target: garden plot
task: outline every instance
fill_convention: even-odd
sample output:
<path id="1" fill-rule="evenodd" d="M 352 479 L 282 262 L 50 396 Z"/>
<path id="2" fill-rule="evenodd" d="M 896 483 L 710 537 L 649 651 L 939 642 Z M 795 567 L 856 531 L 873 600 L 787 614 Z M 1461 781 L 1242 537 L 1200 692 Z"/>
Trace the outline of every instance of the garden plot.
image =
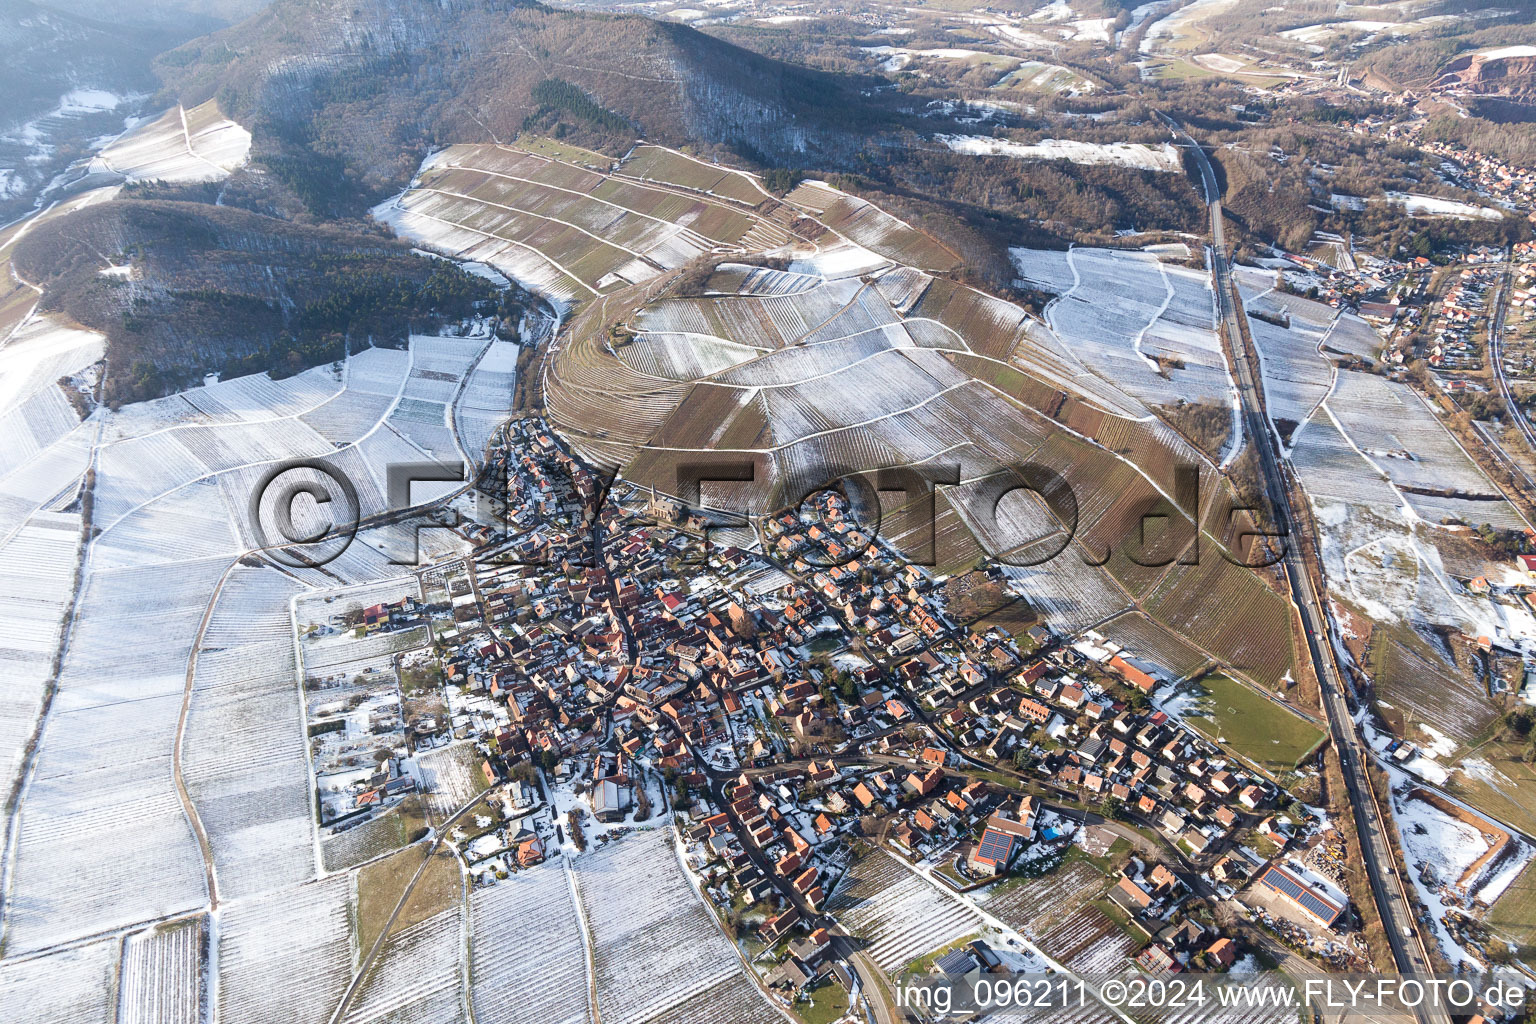
<path id="1" fill-rule="evenodd" d="M 584 1024 L 589 1018 L 586 944 L 567 872 L 557 863 L 517 872 L 492 887 L 476 888 L 469 897 L 472 959 L 470 992 L 477 1024 Z"/>
<path id="2" fill-rule="evenodd" d="M 184 770 L 187 787 L 212 846 L 221 898 L 233 899 L 295 885 L 315 876 L 313 811 L 303 719 L 297 707 L 296 661 L 288 601 L 301 587 L 277 569 L 240 567 L 235 569 L 222 590 L 198 654 L 184 742 Z"/>
<path id="3" fill-rule="evenodd" d="M 1106 887 L 1103 875 L 1086 863 L 1079 861 L 1032 879 L 1014 879 L 992 885 L 982 891 L 981 898 L 983 909 L 1026 937 L 1036 941 L 1047 940 L 1059 925 L 1081 905 L 1096 898 Z"/>
<path id="4" fill-rule="evenodd" d="M 218 957 L 217 1018 L 221 1024 L 272 1024 L 273 1020 L 294 1024 L 326 1024 L 351 976 L 353 965 L 348 907 L 350 878 L 340 875 L 252 899 L 234 902 L 221 909 Z"/>
<path id="5" fill-rule="evenodd" d="M 207 899 L 199 851 L 171 781 L 171 760 L 190 650 L 204 611 L 228 562 L 208 560 L 166 566 L 93 572 L 82 596 L 79 616 L 30 783 L 22 799 L 7 921 L 7 947 L 16 951 L 34 949 L 198 907 Z"/>
<path id="6" fill-rule="evenodd" d="M 935 884 L 909 871 L 883 850 L 860 859 L 839 882 L 827 909 L 852 933 L 869 943 L 866 950 L 885 973 L 894 975 L 911 962 L 982 928 L 984 920 L 973 909 L 941 892 Z"/>
<path id="7" fill-rule="evenodd" d="M 1118 973 L 1126 969 L 1139 944 L 1114 924 L 1099 907 L 1089 904 L 1081 906 L 1044 939 L 1047 950 L 1076 974 L 1105 975 Z"/>
<path id="8" fill-rule="evenodd" d="M 203 991 L 203 918 L 199 917 L 132 934 L 124 940 L 117 1017 L 118 1024 L 197 1024 L 201 1019 Z"/>
<path id="9" fill-rule="evenodd" d="M 606 1023 L 631 1024 L 665 1015 L 666 1011 L 743 970 L 738 955 L 700 899 L 678 861 L 670 828 L 633 833 L 580 856 L 576 863 L 578 889 L 592 937 L 599 1014 Z"/>
<path id="10" fill-rule="evenodd" d="M 27 959 L 8 958 L 0 962 L 0 994 L 7 1019 L 22 1022 L 46 1022 L 50 1024 L 100 1024 L 114 1019 L 113 997 L 119 960 L 119 941 L 115 938 L 105 938 Z"/>
<path id="11" fill-rule="evenodd" d="M 247 161 L 251 142 L 250 131 L 221 116 L 214 101 L 189 109 L 177 105 L 155 120 L 134 129 L 115 140 L 92 158 L 91 169 L 119 174 L 129 181 L 197 182 L 223 179 Z"/>
<path id="12" fill-rule="evenodd" d="M 436 1024 L 463 1019 L 463 981 L 464 927 L 462 906 L 457 906 L 390 935 L 353 1000 L 343 1021 L 347 1024 L 371 1024 L 384 1020 L 393 1024 Z"/>
<path id="13" fill-rule="evenodd" d="M 1227 403 L 1232 387 L 1215 329 L 1214 307 L 1208 282 L 1198 272 L 1179 270 L 1171 273 L 1154 255 L 1115 250 L 1075 249 L 1065 254 L 1069 269 L 1074 276 L 1072 286 L 1046 308 L 1046 320 L 1057 337 L 1088 367 L 1148 405 L 1204 401 Z M 1060 272 L 1050 265 L 1056 254 L 1041 254 L 1048 278 Z M 1032 267 L 1036 256 L 1020 257 L 1022 250 L 1012 250 L 1020 267 Z"/>

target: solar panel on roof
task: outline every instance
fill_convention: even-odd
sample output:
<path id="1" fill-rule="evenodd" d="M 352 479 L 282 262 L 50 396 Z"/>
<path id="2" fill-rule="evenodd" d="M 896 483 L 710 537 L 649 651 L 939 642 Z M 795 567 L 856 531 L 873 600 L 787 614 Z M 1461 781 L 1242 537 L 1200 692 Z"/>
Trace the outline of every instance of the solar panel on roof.
<path id="1" fill-rule="evenodd" d="M 977 853 L 977 859 L 996 863 L 1000 863 L 1006 860 L 1011 850 L 1014 841 L 1014 837 L 991 828 L 987 828 Z"/>
<path id="2" fill-rule="evenodd" d="M 1321 920 L 1331 925 L 1343 911 L 1340 907 L 1321 897 L 1289 873 L 1273 865 L 1263 876 L 1262 881 L 1270 888 L 1288 897 Z"/>

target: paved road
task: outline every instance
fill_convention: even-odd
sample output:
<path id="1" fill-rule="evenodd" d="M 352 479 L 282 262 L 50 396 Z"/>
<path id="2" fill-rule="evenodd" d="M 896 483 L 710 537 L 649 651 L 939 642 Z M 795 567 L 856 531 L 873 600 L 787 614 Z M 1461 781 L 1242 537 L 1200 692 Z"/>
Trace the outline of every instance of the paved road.
<path id="1" fill-rule="evenodd" d="M 1355 727 L 1345 695 L 1344 684 L 1329 641 L 1328 620 L 1298 546 L 1287 543 L 1281 564 L 1304 626 L 1309 657 L 1318 679 L 1329 733 L 1340 760 L 1371 887 L 1398 970 L 1405 974 L 1430 974 L 1434 968 L 1417 925 L 1408 892 L 1397 868 L 1383 813 L 1366 776 L 1370 755 Z M 1234 293 L 1225 251 L 1220 195 L 1212 167 L 1203 151 L 1176 122 L 1164 117 L 1165 123 L 1194 151 L 1210 215 L 1213 250 L 1213 268 L 1219 311 L 1233 354 L 1247 436 L 1257 445 L 1265 484 L 1278 524 L 1290 530 L 1295 522 L 1273 435 L 1262 412 L 1262 386 L 1256 378 L 1244 343 L 1241 320 L 1244 314 Z M 1449 1024 L 1450 1017 L 1441 1011 L 1423 1011 L 1417 1015 L 1425 1024 Z"/>

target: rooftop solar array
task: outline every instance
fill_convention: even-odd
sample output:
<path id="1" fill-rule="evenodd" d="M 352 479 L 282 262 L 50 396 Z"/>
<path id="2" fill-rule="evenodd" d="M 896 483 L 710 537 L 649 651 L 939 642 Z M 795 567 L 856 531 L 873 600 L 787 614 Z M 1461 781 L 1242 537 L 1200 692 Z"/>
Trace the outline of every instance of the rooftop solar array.
<path id="1" fill-rule="evenodd" d="M 1342 908 L 1319 894 L 1282 867 L 1272 865 L 1260 881 L 1274 891 L 1289 898 L 1330 927 L 1342 913 Z"/>
<path id="2" fill-rule="evenodd" d="M 976 859 L 987 863 L 998 864 L 1006 863 L 1014 842 L 1014 837 L 989 826 L 984 834 L 980 847 L 977 852 Z"/>

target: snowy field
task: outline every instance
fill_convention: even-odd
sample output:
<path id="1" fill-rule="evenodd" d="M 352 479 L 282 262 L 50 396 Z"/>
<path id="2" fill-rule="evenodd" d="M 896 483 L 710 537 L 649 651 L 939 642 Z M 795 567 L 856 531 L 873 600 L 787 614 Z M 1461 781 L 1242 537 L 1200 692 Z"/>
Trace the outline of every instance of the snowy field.
<path id="1" fill-rule="evenodd" d="M 352 881 L 343 874 L 325 880 L 231 904 L 221 912 L 218 958 L 218 1019 L 221 1024 L 269 1024 L 280 1020 L 288 1024 L 327 1024 L 350 978 L 354 966 L 348 906 Z"/>
<path id="2" fill-rule="evenodd" d="M 1232 385 L 1216 331 L 1214 296 L 1207 274 L 1162 263 L 1153 254 L 1120 250 L 1072 249 L 1064 253 L 1016 248 L 1009 251 L 1024 282 L 1059 292 L 1059 297 L 1048 305 L 1044 315 L 1052 331 L 1086 366 L 1149 405 L 1204 401 L 1231 404 Z"/>
<path id="3" fill-rule="evenodd" d="M 913 961 L 983 928 L 983 918 L 969 907 L 939 890 L 935 884 L 908 870 L 882 850 L 858 861 L 839 883 L 827 908 L 848 930 L 869 942 L 866 950 L 884 972 L 894 975 Z"/>
<path id="4" fill-rule="evenodd" d="M 220 593 L 204 637 L 207 648 L 198 654 L 184 746 L 186 784 L 212 845 L 221 897 L 228 899 L 270 892 L 304 883 L 316 874 L 311 791 L 288 602 L 301 589 L 296 582 L 271 568 L 236 568 Z"/>
<path id="5" fill-rule="evenodd" d="M 202 962 L 204 937 L 202 917 L 130 935 L 124 940 L 117 1021 L 121 1024 L 197 1024 L 201 1019 L 203 988 Z"/>
<path id="6" fill-rule="evenodd" d="M 220 558 L 170 565 L 102 571 L 90 575 L 81 600 L 81 610 L 31 777 L 22 799 L 6 921 L 7 951 L 14 953 L 53 945 L 115 928 L 193 910 L 208 899 L 198 849 L 171 780 L 171 761 L 189 657 L 201 617 L 227 564 Z"/>
<path id="7" fill-rule="evenodd" d="M 1046 139 L 1036 143 L 1019 143 L 983 136 L 938 135 L 934 138 L 952 151 L 973 155 L 1000 156 L 1030 160 L 1065 160 L 1076 164 L 1117 166 L 1163 172 L 1177 172 L 1182 168 L 1178 151 L 1171 143 L 1152 145 L 1138 143 L 1093 143 L 1060 139 Z"/>
<path id="8" fill-rule="evenodd" d="M 1474 205 L 1432 196 L 1389 192 L 1384 194 L 1389 201 L 1402 206 L 1410 216 L 1426 218 L 1446 218 L 1466 220 L 1501 220 L 1505 214 L 1499 209 Z"/>
<path id="9" fill-rule="evenodd" d="M 106 146 L 90 162 L 90 169 L 120 174 L 128 181 L 198 182 L 222 179 L 247 162 L 252 136 L 247 129 L 221 115 L 214 100 L 193 108 L 174 107 L 155 120 L 137 127 Z"/>
<path id="10" fill-rule="evenodd" d="M 1296 425 L 1305 422 L 1328 394 L 1333 381 L 1334 368 L 1318 351 L 1327 330 L 1313 322 L 1292 317 L 1289 328 L 1249 315 L 1247 325 L 1260 361 L 1267 410 L 1271 420 L 1277 423 L 1284 420 Z M 1276 306 L 1263 299 L 1248 305 L 1250 314 L 1257 308 L 1275 313 Z"/>
<path id="11" fill-rule="evenodd" d="M 472 947 L 471 988 L 475 1020 L 481 1024 L 585 1024 L 589 1017 L 587 951 L 567 869 L 559 862 L 516 873 L 493 886 L 474 890 L 469 897 Z"/>
<path id="12" fill-rule="evenodd" d="M 4 1014 L 9 1020 L 55 1024 L 101 1024 L 114 1019 L 114 996 L 117 983 L 116 974 L 119 962 L 119 941 L 111 937 L 65 948 L 45 955 L 23 959 L 12 956 L 0 962 L 0 993 L 3 997 Z"/>
<path id="13" fill-rule="evenodd" d="M 697 893 L 678 860 L 671 829 L 636 832 L 581 855 L 576 862 L 577 885 L 592 938 L 599 1013 L 604 1021 L 619 1024 L 670 1020 L 672 1009 L 699 995 L 728 984 L 745 970 L 736 952 Z M 753 1019 L 771 1018 L 762 999 L 744 1008 Z"/>
<path id="14" fill-rule="evenodd" d="M 0 784 L 7 792 L 22 766 L 22 757 L 42 706 L 45 682 L 50 675 L 70 597 L 79 550 L 81 529 L 79 513 L 37 512 L 0 547 L 0 672 L 7 682 L 0 697 Z"/>
<path id="15" fill-rule="evenodd" d="M 390 935 L 349 1005 L 343 1024 L 433 1024 L 464 1019 L 464 910 L 457 905 Z"/>

